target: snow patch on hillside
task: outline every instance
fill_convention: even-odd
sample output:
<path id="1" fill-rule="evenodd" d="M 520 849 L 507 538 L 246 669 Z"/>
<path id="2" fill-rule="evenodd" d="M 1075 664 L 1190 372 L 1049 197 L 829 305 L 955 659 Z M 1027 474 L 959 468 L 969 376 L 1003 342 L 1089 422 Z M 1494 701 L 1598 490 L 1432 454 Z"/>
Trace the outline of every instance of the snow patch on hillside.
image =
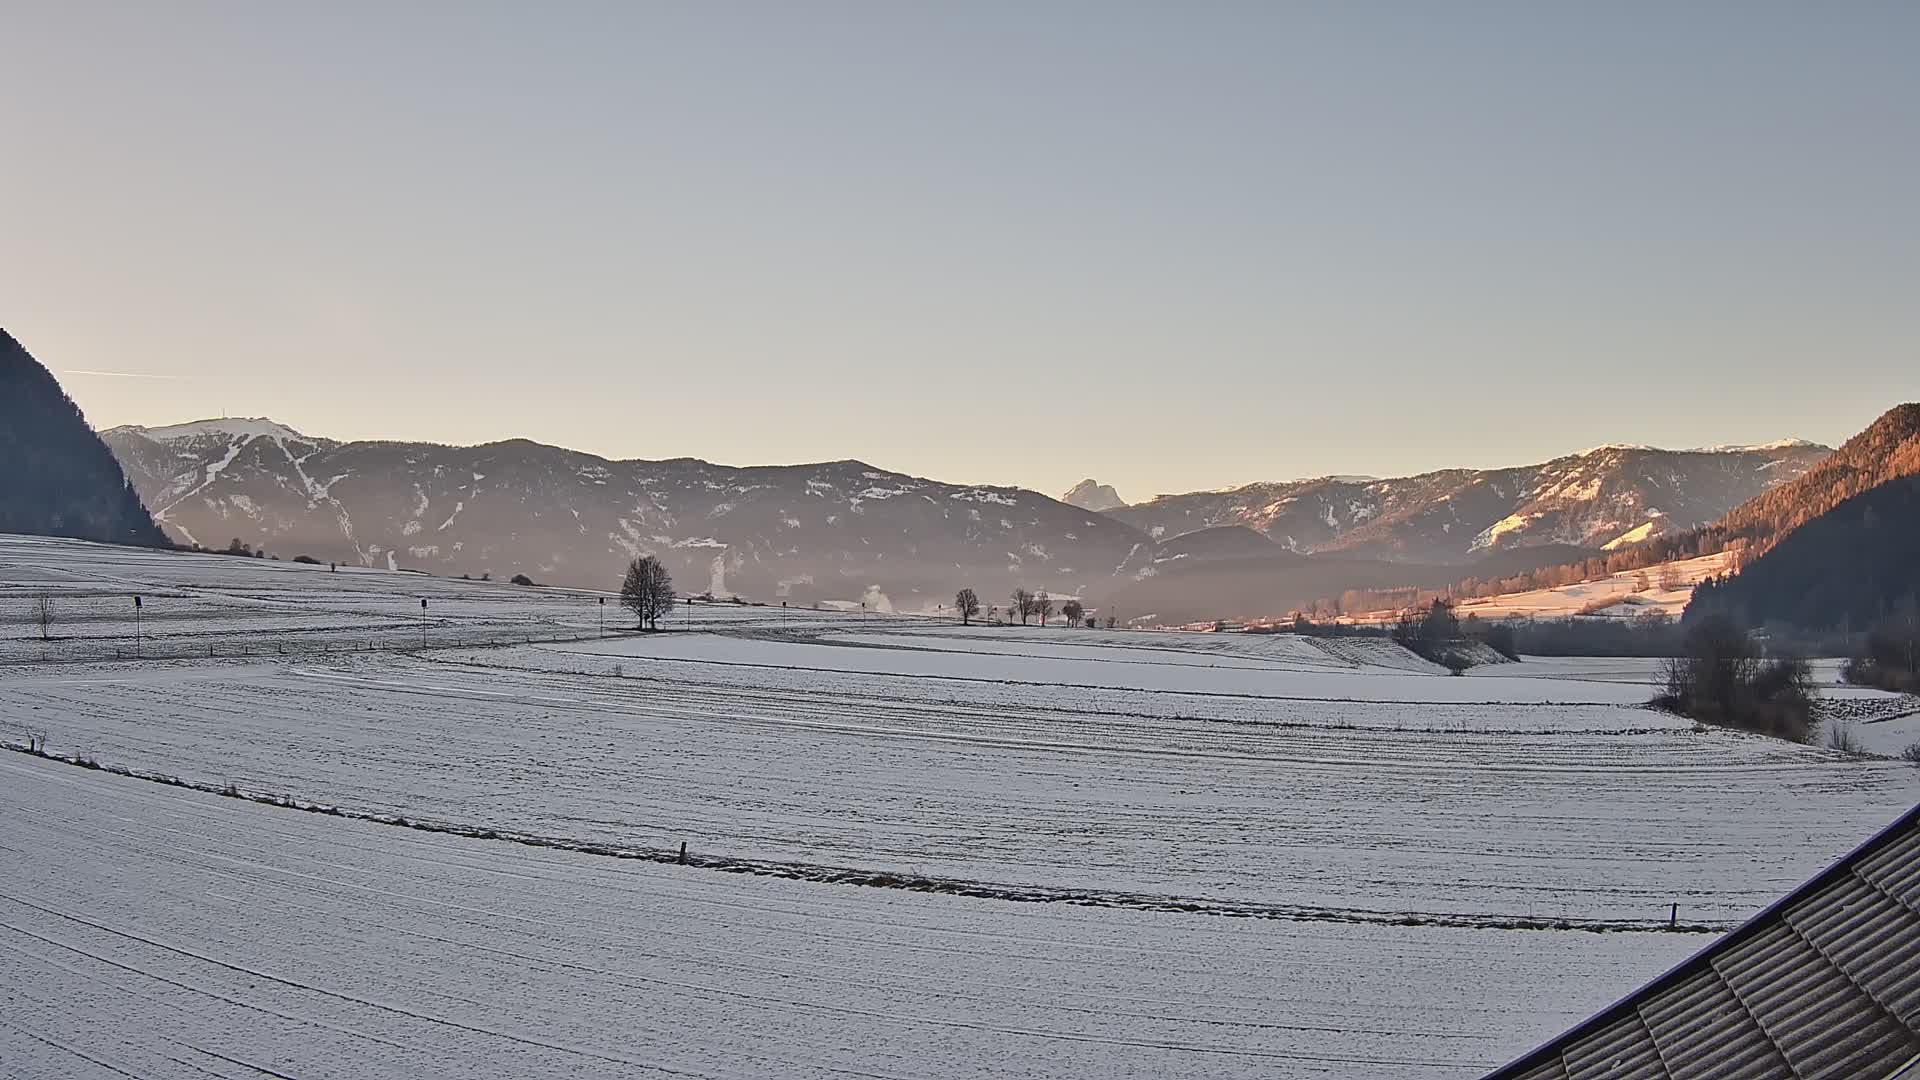
<path id="1" fill-rule="evenodd" d="M 1644 542 L 1654 536 L 1659 527 L 1659 516 L 1657 512 L 1654 517 L 1640 525 L 1617 536 L 1603 545 L 1603 550 L 1610 551 Z"/>
<path id="2" fill-rule="evenodd" d="M 1480 550 L 1495 546 L 1503 535 L 1525 529 L 1533 521 L 1530 516 L 1523 514 L 1514 514 L 1500 520 L 1477 535 L 1471 545 L 1471 550 Z"/>
<path id="3" fill-rule="evenodd" d="M 236 439 L 229 446 L 226 452 L 220 460 L 206 465 L 204 478 L 200 486 L 202 489 L 213 484 L 224 470 L 231 465 L 249 440 L 245 439 Z"/>

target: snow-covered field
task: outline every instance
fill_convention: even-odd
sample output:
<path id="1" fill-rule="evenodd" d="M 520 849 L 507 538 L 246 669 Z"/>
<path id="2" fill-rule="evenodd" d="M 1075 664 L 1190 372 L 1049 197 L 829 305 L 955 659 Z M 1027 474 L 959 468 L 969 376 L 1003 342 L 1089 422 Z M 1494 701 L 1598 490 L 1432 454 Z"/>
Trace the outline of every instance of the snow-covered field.
<path id="1" fill-rule="evenodd" d="M 1730 927 L 1920 800 L 1920 769 L 1690 725 L 1642 708 L 1654 668 L 1644 661 L 1531 661 L 1452 679 L 1384 641 L 959 626 L 921 619 L 703 604 L 674 634 L 599 636 L 597 595 L 0 537 L 0 602 L 11 634 L 0 661 L 0 738 L 143 771 L 423 823 L 645 855 L 690 848 L 688 868 L 302 813 L 8 753 L 0 763 L 1 854 L 11 871 L 0 884 L 0 1064 L 30 1061 L 29 1076 L 252 1074 L 235 1061 L 293 1076 L 821 1075 L 1472 1076 L 1604 1004 L 1709 940 L 1705 933 L 1657 933 L 1673 903 L 1689 927 Z M 368 638 L 373 650 L 239 658 L 89 659 L 16 617 L 24 602 L 51 587 L 208 605 L 217 636 L 321 633 L 308 618 L 339 618 L 356 635 L 427 600 L 457 647 Z M 94 637 L 131 636 L 130 616 L 101 611 Z M 541 630 L 493 646 L 488 627 Z"/>
<path id="2" fill-rule="evenodd" d="M 298 654 L 564 639 L 622 625 L 623 615 L 612 597 L 588 591 L 445 579 L 427 575 L 203 554 L 150 552 L 48 538 L 0 535 L 0 661 L 221 657 Z M 847 620 L 837 614 L 723 604 L 691 604 L 676 619 L 676 625 L 702 627 L 843 626 Z M 52 616 L 44 641 L 37 611 L 43 599 Z M 900 621 L 875 619 L 877 627 Z"/>
<path id="3" fill-rule="evenodd" d="M 1661 565 L 1638 571 L 1624 571 L 1594 581 L 1462 601 L 1457 608 L 1462 618 L 1474 614 L 1486 619 L 1521 618 L 1566 618 L 1581 614 L 1615 618 L 1629 618 L 1649 614 L 1663 614 L 1677 619 L 1684 611 L 1699 581 L 1727 573 L 1733 563 L 1731 554 L 1721 553 Z"/>
<path id="4" fill-rule="evenodd" d="M 0 1074 L 24 1079 L 295 1076 L 362 1080 L 711 1077 L 1469 1077 L 1661 969 L 1702 938 L 1646 933 L 1588 934 L 1241 919 L 1000 901 L 734 875 L 444 836 L 282 810 L 9 755 L 0 758 L 0 843 L 9 871 L 0 881 Z"/>

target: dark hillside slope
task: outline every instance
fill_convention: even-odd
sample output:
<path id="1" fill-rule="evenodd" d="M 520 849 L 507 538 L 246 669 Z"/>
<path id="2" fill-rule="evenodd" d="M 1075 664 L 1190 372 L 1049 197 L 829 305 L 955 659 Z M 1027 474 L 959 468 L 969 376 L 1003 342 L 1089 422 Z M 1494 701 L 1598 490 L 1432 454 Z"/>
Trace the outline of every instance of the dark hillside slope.
<path id="1" fill-rule="evenodd" d="M 120 465 L 52 375 L 11 336 L 0 329 L 0 532 L 64 537 L 145 546 L 165 546 L 169 543 L 123 475 Z"/>
<path id="2" fill-rule="evenodd" d="M 1920 476 L 1907 476 L 1881 484 L 1838 505 L 1800 526 L 1736 575 L 1720 583 L 1698 587 L 1686 615 L 1691 619 L 1710 613 L 1725 613 L 1750 626 L 1776 621 L 1807 629 L 1867 628 L 1885 616 L 1912 608 L 1920 599 Z"/>

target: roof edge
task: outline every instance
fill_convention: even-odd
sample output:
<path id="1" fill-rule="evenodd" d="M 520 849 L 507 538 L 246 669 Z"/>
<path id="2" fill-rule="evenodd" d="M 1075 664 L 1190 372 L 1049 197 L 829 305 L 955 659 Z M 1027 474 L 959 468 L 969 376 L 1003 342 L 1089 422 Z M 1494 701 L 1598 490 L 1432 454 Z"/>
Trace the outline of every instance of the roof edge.
<path id="1" fill-rule="evenodd" d="M 1638 987 L 1595 1014 L 1485 1075 L 1481 1080 L 1511 1080 L 1551 1059 L 1565 1046 L 1613 1023 L 1634 1010 L 1638 1002 L 1697 972 L 1711 957 L 1757 934 L 1786 908 L 1851 871 L 1853 866 L 1904 831 L 1920 825 L 1920 804 L 1914 806 L 1843 856 L 1739 925 L 1660 975 Z M 1905 1074 L 1896 1072 L 1897 1080 L 1906 1080 Z M 1916 1073 L 1911 1064 L 1902 1072 Z"/>

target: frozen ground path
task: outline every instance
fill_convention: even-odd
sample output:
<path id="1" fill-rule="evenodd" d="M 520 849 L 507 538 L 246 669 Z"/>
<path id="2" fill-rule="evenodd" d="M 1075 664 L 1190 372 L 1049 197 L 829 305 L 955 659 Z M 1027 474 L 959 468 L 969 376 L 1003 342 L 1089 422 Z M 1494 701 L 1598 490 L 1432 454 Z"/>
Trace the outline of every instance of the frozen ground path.
<path id="1" fill-rule="evenodd" d="M 1574 1021 L 1705 943 L 1698 935 L 1469 930 L 1283 922 L 1023 904 L 755 878 L 470 840 L 271 808 L 9 754 L 0 761 L 0 1035 L 0 1076 L 49 1080 L 284 1076 L 298 1080 L 454 1077 L 482 1080 L 685 1077 L 1471 1077 Z"/>

